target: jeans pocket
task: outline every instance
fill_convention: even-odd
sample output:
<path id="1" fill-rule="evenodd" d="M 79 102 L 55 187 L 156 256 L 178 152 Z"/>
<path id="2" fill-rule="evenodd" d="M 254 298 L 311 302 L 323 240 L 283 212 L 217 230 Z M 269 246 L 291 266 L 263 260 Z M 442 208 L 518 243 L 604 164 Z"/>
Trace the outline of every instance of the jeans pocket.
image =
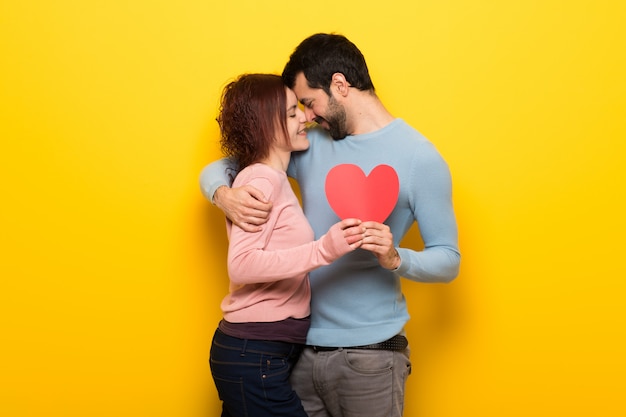
<path id="1" fill-rule="evenodd" d="M 291 366 L 289 362 L 286 357 L 280 356 L 275 356 L 263 355 L 261 359 L 261 370 L 262 378 L 266 378 L 279 377 L 290 373 Z"/>
<path id="2" fill-rule="evenodd" d="M 225 410 L 226 408 L 231 415 L 244 416 L 248 416 L 246 404 L 246 399 L 243 378 L 239 377 L 232 377 L 222 376 L 214 372 L 213 373 L 213 379 L 220 399 L 223 403 Z"/>
<path id="3" fill-rule="evenodd" d="M 388 374 L 393 368 L 394 362 L 393 351 L 371 350 L 345 349 L 344 351 L 346 363 L 353 371 L 364 374 Z"/>

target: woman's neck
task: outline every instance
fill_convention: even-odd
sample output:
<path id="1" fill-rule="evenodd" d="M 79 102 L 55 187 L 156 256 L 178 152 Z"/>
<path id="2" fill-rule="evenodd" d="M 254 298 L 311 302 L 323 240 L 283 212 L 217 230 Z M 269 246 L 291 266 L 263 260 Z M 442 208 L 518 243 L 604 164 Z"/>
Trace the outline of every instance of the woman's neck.
<path id="1" fill-rule="evenodd" d="M 269 156 L 259 161 L 261 163 L 269 166 L 277 170 L 281 171 L 286 172 L 290 160 L 291 152 L 283 152 L 276 150 L 271 150 Z"/>

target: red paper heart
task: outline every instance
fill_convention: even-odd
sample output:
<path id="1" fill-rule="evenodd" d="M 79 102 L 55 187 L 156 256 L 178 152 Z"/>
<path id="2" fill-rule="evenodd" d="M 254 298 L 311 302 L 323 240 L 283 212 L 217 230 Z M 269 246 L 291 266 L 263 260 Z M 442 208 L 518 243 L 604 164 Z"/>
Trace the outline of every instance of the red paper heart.
<path id="1" fill-rule="evenodd" d="M 367 177 L 359 166 L 348 164 L 340 164 L 331 169 L 327 175 L 325 185 L 326 196 L 331 207 L 341 219 L 350 218 L 356 218 L 366 221 L 373 220 L 381 223 L 388 217 L 395 207 L 399 193 L 399 181 L 396 171 L 389 165 L 377 165 Z"/>

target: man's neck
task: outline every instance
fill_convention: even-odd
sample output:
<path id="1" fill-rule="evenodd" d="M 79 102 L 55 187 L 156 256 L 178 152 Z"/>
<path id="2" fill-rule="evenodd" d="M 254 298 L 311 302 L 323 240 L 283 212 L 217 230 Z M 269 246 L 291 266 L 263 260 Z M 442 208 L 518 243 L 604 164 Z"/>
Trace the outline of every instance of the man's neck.
<path id="1" fill-rule="evenodd" d="M 350 105 L 345 107 L 346 109 L 350 134 L 354 135 L 370 133 L 378 130 L 386 126 L 396 118 L 385 108 L 383 104 L 375 94 L 368 92 L 359 92 L 352 97 Z"/>

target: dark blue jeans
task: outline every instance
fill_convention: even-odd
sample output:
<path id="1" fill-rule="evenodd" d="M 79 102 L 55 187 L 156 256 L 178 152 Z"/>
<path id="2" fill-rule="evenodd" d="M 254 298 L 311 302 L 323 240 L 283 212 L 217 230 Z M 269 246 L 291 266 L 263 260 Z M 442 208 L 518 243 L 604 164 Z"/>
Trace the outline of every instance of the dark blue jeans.
<path id="1" fill-rule="evenodd" d="M 226 335 L 218 329 L 214 334 L 210 355 L 210 365 L 212 374 L 219 396 L 223 403 L 221 417 L 307 417 L 300 400 L 289 382 L 291 371 L 299 356 L 303 346 L 291 343 L 240 339 Z"/>

